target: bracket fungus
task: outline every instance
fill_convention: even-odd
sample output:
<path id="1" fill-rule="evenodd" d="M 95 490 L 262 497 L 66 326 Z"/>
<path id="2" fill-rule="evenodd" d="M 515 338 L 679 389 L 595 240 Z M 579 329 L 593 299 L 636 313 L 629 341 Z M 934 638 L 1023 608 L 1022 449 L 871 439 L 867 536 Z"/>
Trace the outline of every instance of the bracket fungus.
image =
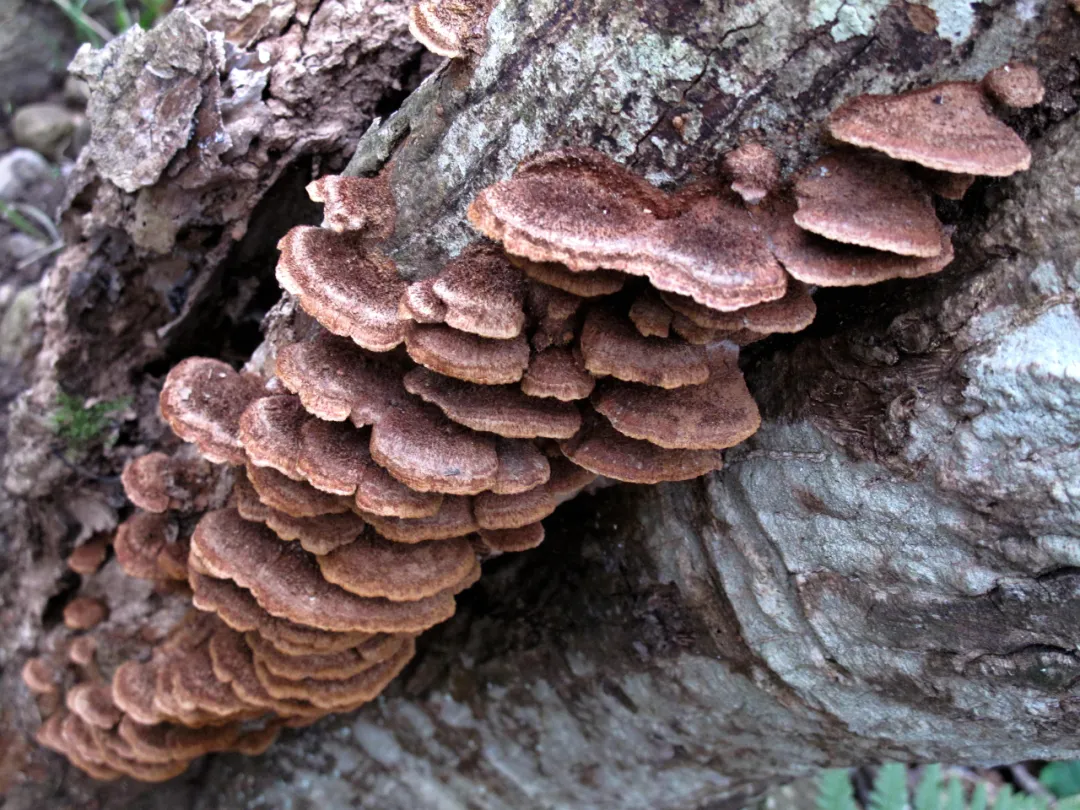
<path id="1" fill-rule="evenodd" d="M 467 216 L 484 237 L 423 278 L 405 281 L 382 249 L 396 222 L 389 176 L 322 178 L 307 189 L 325 208 L 324 227 L 297 226 L 281 240 L 278 280 L 315 322 L 300 314 L 244 372 L 208 358 L 188 358 L 170 371 L 160 395 L 161 414 L 188 448 L 136 458 L 124 469 L 123 484 L 137 510 L 120 525 L 113 540 L 120 567 L 137 578 L 186 579 L 194 609 L 141 660 L 126 660 L 100 681 L 92 642 L 81 653 L 85 678 L 41 727 L 38 739 L 96 778 L 167 779 L 209 751 L 263 752 L 283 726 L 304 726 L 329 713 L 354 709 L 375 697 L 415 655 L 416 635 L 454 615 L 457 595 L 479 579 L 482 559 L 536 547 L 545 538 L 542 520 L 601 476 L 642 485 L 689 479 L 723 468 L 723 450 L 751 437 L 761 418 L 738 364 L 741 345 L 808 327 L 817 313 L 810 286 L 859 285 L 938 272 L 953 260 L 950 233 L 937 219 L 929 194 L 962 195 L 973 175 L 1001 176 L 1026 167 L 1031 157 L 1022 141 L 991 114 L 987 96 L 1017 106 L 1035 97 L 1030 70 L 1009 66 L 976 83 L 953 82 L 904 94 L 853 98 L 829 117 L 825 128 L 844 145 L 782 183 L 775 154 L 748 142 L 723 159 L 728 182 L 711 177 L 671 194 L 594 150 L 562 149 L 533 157 L 474 199 Z M 480 41 L 488 4 L 459 0 L 431 0 L 412 9 L 413 30 L 437 52 L 460 56 Z M 29 688 L 56 703 L 62 678 L 44 659 L 31 659 L 22 672 Z M 108 615 L 104 604 L 82 596 L 64 609 L 68 627 L 89 628 Z M 101 561 L 86 551 L 78 569 L 90 577 Z"/>
<path id="2" fill-rule="evenodd" d="M 409 9 L 409 29 L 416 39 L 435 54 L 450 58 L 459 58 L 471 53 L 478 53 L 482 50 L 484 39 L 484 28 L 492 4 L 491 0 L 423 0 Z"/>

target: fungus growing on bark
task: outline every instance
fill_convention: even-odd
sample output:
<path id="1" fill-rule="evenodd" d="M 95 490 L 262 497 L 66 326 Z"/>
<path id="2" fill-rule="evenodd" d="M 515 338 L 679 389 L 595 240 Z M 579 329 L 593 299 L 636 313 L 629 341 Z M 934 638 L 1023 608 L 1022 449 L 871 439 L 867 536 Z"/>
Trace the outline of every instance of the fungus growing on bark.
<path id="1" fill-rule="evenodd" d="M 464 57 L 468 52 L 478 53 L 482 47 L 484 36 L 484 28 L 491 4 L 489 0 L 423 0 L 409 9 L 409 28 L 414 37 L 432 52 L 450 59 Z"/>
<path id="2" fill-rule="evenodd" d="M 936 216 L 930 197 L 900 165 L 887 159 L 846 153 L 835 153 L 822 158 L 801 173 L 794 186 L 798 207 L 793 219 L 799 227 L 832 240 L 907 256 L 934 257 L 942 253 L 943 229 Z"/>
<path id="3" fill-rule="evenodd" d="M 481 541 L 490 552 L 497 553 L 520 552 L 536 548 L 543 542 L 545 534 L 542 522 L 538 522 L 514 529 L 491 530 L 483 529 L 480 532 Z"/>
<path id="4" fill-rule="evenodd" d="M 114 703 L 110 686 L 103 683 L 81 683 L 72 687 L 65 695 L 65 704 L 70 711 L 92 726 L 103 729 L 111 729 L 119 723 L 123 715 Z"/>
<path id="5" fill-rule="evenodd" d="M 126 496 L 137 506 L 149 512 L 164 512 L 170 510 L 198 510 L 206 507 L 210 468 L 206 462 L 194 457 L 186 457 L 181 453 L 171 456 L 158 452 L 153 452 L 133 459 L 125 465 L 121 476 L 121 480 Z"/>
<path id="6" fill-rule="evenodd" d="M 514 494 L 530 490 L 549 481 L 551 469 L 549 461 L 533 442 L 499 437 L 496 441 L 496 451 L 498 459 L 498 470 L 491 491 L 498 494 Z"/>
<path id="7" fill-rule="evenodd" d="M 982 81 L 982 89 L 993 99 L 1009 107 L 1020 109 L 1035 106 L 1043 100 L 1045 89 L 1037 69 L 1032 65 L 1016 62 L 1011 62 L 993 69 L 986 74 Z"/>
<path id="8" fill-rule="evenodd" d="M 703 383 L 710 376 L 704 348 L 674 340 L 666 340 L 642 336 L 628 319 L 618 316 L 611 309 L 596 307 L 588 312 L 582 329 L 580 346 L 586 369 L 597 377 L 612 376 L 618 379 L 667 388 L 674 388 Z"/>
<path id="9" fill-rule="evenodd" d="M 59 671 L 43 657 L 32 657 L 26 661 L 21 671 L 21 677 L 24 683 L 31 692 L 37 695 L 55 694 L 58 689 Z"/>
<path id="10" fill-rule="evenodd" d="M 86 576 L 93 574 L 101 567 L 107 555 L 108 545 L 105 535 L 96 535 L 73 550 L 66 560 L 68 567 L 73 571 L 81 575 Z"/>
<path id="11" fill-rule="evenodd" d="M 689 295 L 702 303 L 721 310 L 736 309 L 783 296 L 786 279 L 743 205 L 700 190 L 676 196 L 666 195 L 624 167 L 595 151 L 567 148 L 521 162 L 513 178 L 484 189 L 469 209 L 469 220 L 487 237 L 501 242 L 507 251 L 537 262 L 559 262 L 576 272 L 607 268 L 645 277 L 658 289 Z"/>
<path id="12" fill-rule="evenodd" d="M 262 381 L 252 375 L 237 373 L 227 364 L 217 360 L 196 357 L 183 360 L 169 372 L 160 396 L 160 412 L 172 429 L 181 439 L 195 444 L 204 458 L 213 463 L 243 464 L 246 458 L 237 436 L 240 417 L 250 402 L 265 392 Z"/>
<path id="13" fill-rule="evenodd" d="M 70 630 L 88 630 L 98 625 L 108 617 L 108 608 L 102 601 L 89 597 L 77 597 L 65 606 L 63 613 L 63 623 Z"/>
<path id="14" fill-rule="evenodd" d="M 277 279 L 284 289 L 297 297 L 301 307 L 333 334 L 349 338 L 370 351 L 385 352 L 400 344 L 404 336 L 404 325 L 397 319 L 398 303 L 407 284 L 398 277 L 394 264 L 371 247 L 366 234 L 353 232 L 339 233 L 318 227 L 296 226 L 278 244 L 281 256 L 277 266 Z"/>
<path id="15" fill-rule="evenodd" d="M 508 260 L 523 271 L 527 277 L 535 281 L 581 298 L 592 298 L 614 294 L 624 286 L 627 277 L 623 274 L 607 270 L 597 270 L 589 272 L 572 272 L 561 264 L 546 262 L 534 262 L 523 257 L 511 256 Z"/>
<path id="16" fill-rule="evenodd" d="M 473 515 L 470 500 L 464 497 L 445 497 L 438 512 L 428 517 L 410 519 L 378 516 L 364 513 L 363 517 L 379 534 L 390 540 L 401 543 L 416 543 L 432 540 L 445 540 L 468 535 L 476 531 L 478 526 Z"/>
<path id="17" fill-rule="evenodd" d="M 647 337 L 656 337 L 665 338 L 669 337 L 671 324 L 674 314 L 656 292 L 650 288 L 637 296 L 629 311 L 629 317 L 640 334 Z"/>
<path id="18" fill-rule="evenodd" d="M 731 180 L 731 187 L 747 204 L 754 205 L 758 204 L 780 184 L 780 166 L 778 158 L 771 150 L 756 142 L 748 142 L 723 156 L 723 168 Z"/>
<path id="19" fill-rule="evenodd" d="M 68 649 L 68 657 L 70 661 L 80 667 L 87 669 L 93 667 L 97 648 L 97 640 L 91 635 L 84 635 L 75 638 L 71 642 Z"/>
<path id="20" fill-rule="evenodd" d="M 809 327 L 816 314 L 816 306 L 805 284 L 795 281 L 788 284 L 788 289 L 784 297 L 775 301 L 728 313 L 723 313 L 703 307 L 691 299 L 667 293 L 660 294 L 668 306 L 700 328 L 719 332 L 732 333 L 742 329 L 764 334 L 797 332 Z"/>
<path id="21" fill-rule="evenodd" d="M 910 161 L 929 168 L 954 173 L 994 176 L 1006 176 L 1030 167 L 1031 153 L 1025 143 L 1008 127 L 989 112 L 984 95 L 977 84 L 969 82 L 948 82 L 896 95 L 864 95 L 850 99 L 828 117 L 826 124 L 829 134 L 841 142 L 882 152 L 894 159 Z"/>
<path id="22" fill-rule="evenodd" d="M 160 575 L 158 559 L 168 543 L 176 539 L 177 533 L 175 525 L 167 514 L 158 514 L 150 512 L 137 512 L 118 526 L 113 544 L 118 564 L 130 576 L 143 579 L 157 579 Z"/>
<path id="23" fill-rule="evenodd" d="M 533 354 L 528 368 L 521 382 L 522 391 L 531 397 L 550 397 L 566 402 L 588 398 L 595 385 L 595 379 L 585 367 L 584 361 L 579 351 L 558 347 L 551 347 Z"/>
<path id="24" fill-rule="evenodd" d="M 381 239 L 392 235 L 394 228 L 395 208 L 387 177 L 381 174 L 372 178 L 337 175 L 328 175 L 309 184 L 306 189 L 310 200 L 324 204 L 324 226 L 336 232 L 361 232 L 369 237 Z"/>
<path id="25" fill-rule="evenodd" d="M 441 374 L 465 381 L 488 385 L 513 383 L 520 380 L 529 362 L 529 346 L 524 334 L 510 340 L 500 340 L 481 337 L 440 325 L 411 324 L 406 333 L 405 340 L 407 352 L 415 362 Z"/>
<path id="26" fill-rule="evenodd" d="M 297 469 L 301 440 L 300 430 L 309 418 L 298 397 L 290 395 L 273 395 L 254 400 L 245 410 L 240 419 L 238 437 L 246 453 L 249 463 L 259 467 L 269 467 L 297 481 L 302 478 Z"/>
<path id="27" fill-rule="evenodd" d="M 320 491 L 305 482 L 291 479 L 273 469 L 249 466 L 246 471 L 247 477 L 262 503 L 295 518 L 310 518 L 347 512 L 350 507 L 347 499 Z"/>

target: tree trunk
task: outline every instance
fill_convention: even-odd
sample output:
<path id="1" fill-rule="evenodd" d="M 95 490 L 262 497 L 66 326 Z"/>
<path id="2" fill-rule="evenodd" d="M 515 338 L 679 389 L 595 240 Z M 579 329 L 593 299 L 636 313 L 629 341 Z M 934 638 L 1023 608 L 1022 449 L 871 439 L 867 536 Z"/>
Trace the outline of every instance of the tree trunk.
<path id="1" fill-rule="evenodd" d="M 359 143 L 349 171 L 370 174 L 387 166 L 398 215 L 391 256 L 409 278 L 429 276 L 474 238 L 463 211 L 481 188 L 508 175 L 523 156 L 559 145 L 596 146 L 658 183 L 677 186 L 695 175 L 714 174 L 719 156 L 752 130 L 794 169 L 823 149 L 817 123 L 845 97 L 952 78 L 975 78 L 1010 58 L 1033 61 L 1049 87 L 1043 104 L 1009 120 L 1034 146 L 1033 169 L 1008 182 L 984 182 L 940 213 L 956 230 L 957 260 L 941 277 L 815 294 L 820 314 L 810 331 L 752 346 L 742 361 L 765 422 L 756 437 L 728 453 L 724 471 L 687 484 L 609 488 L 566 505 L 548 522 L 548 541 L 537 551 L 487 563 L 482 582 L 462 597 L 456 618 L 422 637 L 419 659 L 381 699 L 357 713 L 289 734 L 260 759 L 224 755 L 166 786 L 97 788 L 71 774 L 49 806 L 72 806 L 92 795 L 110 807 L 307 807 L 690 810 L 736 806 L 766 783 L 822 767 L 886 759 L 982 763 L 1080 756 L 1080 658 L 1080 313 L 1080 116 L 1080 18 L 1060 0 L 1017 5 L 834 3 L 596 2 L 501 0 L 490 15 L 483 58 L 444 66 Z M 46 631 L 23 607 L 24 633 L 4 667 L 5 703 L 27 704 L 9 673 Z M 288 329 L 291 306 L 280 307 L 270 329 Z M 42 800 L 41 783 L 20 787 L 18 797 Z M 38 758 L 52 780 L 64 770 L 55 759 Z M 44 553 L 54 564 L 65 544 L 60 540 Z M 130 364 L 138 383 L 152 367 Z M 56 490 L 30 501 L 39 511 Z"/>

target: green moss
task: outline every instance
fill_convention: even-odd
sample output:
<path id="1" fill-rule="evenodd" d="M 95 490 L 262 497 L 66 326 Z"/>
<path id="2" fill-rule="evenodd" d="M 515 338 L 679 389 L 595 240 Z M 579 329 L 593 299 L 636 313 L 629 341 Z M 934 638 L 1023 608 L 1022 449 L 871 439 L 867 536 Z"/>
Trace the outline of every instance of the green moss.
<path id="1" fill-rule="evenodd" d="M 116 439 L 113 434 L 115 425 L 112 415 L 128 407 L 130 400 L 126 398 L 103 401 L 90 405 L 82 398 L 61 392 L 58 396 L 50 418 L 51 425 L 54 432 L 65 444 L 68 450 L 77 454 L 83 454 L 96 446 L 109 444 Z"/>

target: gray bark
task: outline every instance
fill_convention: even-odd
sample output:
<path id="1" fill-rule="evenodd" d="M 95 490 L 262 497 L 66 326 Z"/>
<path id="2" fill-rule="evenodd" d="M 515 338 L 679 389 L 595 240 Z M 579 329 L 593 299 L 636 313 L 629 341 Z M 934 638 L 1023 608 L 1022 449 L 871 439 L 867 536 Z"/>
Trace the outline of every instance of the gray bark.
<path id="1" fill-rule="evenodd" d="M 398 217 L 391 253 L 407 277 L 427 276 L 475 237 L 462 215 L 478 189 L 509 174 L 528 153 L 558 145 L 595 145 L 658 182 L 674 184 L 715 171 L 717 158 L 744 132 L 755 129 L 792 169 L 822 150 L 817 124 L 840 100 L 862 91 L 890 92 L 935 79 L 974 78 L 1012 57 L 1036 61 L 1049 88 L 1044 104 L 1010 120 L 1035 146 L 1033 170 L 1009 182 L 979 183 L 965 202 L 942 211 L 957 228 L 958 261 L 938 278 L 818 294 L 819 318 L 809 332 L 756 345 L 743 358 L 752 392 L 762 405 L 764 425 L 752 441 L 728 454 L 726 470 L 699 481 L 649 488 L 622 486 L 577 499 L 552 517 L 542 549 L 491 563 L 452 621 L 424 636 L 418 662 L 379 700 L 357 713 L 289 734 L 262 758 L 218 757 L 172 784 L 134 795 L 129 788 L 97 790 L 75 775 L 65 782 L 53 806 L 95 795 L 112 807 L 298 807 L 699 810 L 737 805 L 764 783 L 826 766 L 889 759 L 982 763 L 1080 756 L 1077 691 L 1080 564 L 1080 163 L 1078 116 L 1080 20 L 1063 2 L 892 7 L 870 2 L 724 6 L 713 2 L 587 3 L 501 0 L 489 18 L 487 51 L 478 64 L 445 66 L 359 144 L 350 171 L 369 174 L 389 164 Z M 270 326 L 288 329 L 288 305 Z"/>

